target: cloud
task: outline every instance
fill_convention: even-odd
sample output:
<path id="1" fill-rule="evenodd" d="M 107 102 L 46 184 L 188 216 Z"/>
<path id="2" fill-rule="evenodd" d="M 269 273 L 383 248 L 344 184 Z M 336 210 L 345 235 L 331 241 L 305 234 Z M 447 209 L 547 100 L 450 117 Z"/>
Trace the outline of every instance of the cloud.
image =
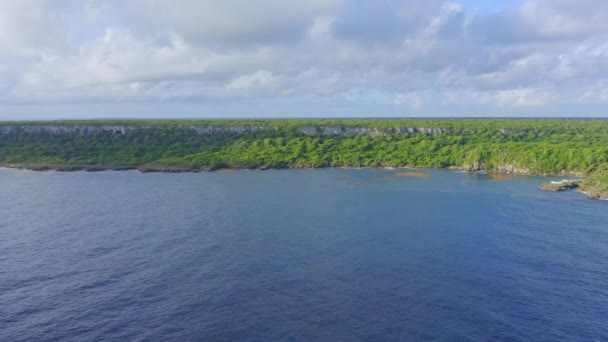
<path id="1" fill-rule="evenodd" d="M 224 101 L 247 108 L 254 101 L 266 109 L 279 102 L 283 105 L 307 100 L 311 108 L 330 105 L 346 112 L 356 112 L 362 103 L 378 112 L 398 115 L 405 107 L 422 114 L 437 114 L 469 109 L 500 113 L 507 107 L 516 111 L 532 108 L 563 113 L 564 105 L 597 105 L 596 111 L 608 101 L 608 9 L 601 0 L 523 0 L 520 5 L 489 12 L 468 9 L 457 0 L 402 1 L 392 0 L 317 0 L 294 2 L 275 0 L 246 1 L 160 0 L 107 1 L 93 0 L 3 0 L 0 4 L 0 105 L 39 105 L 56 106 L 60 104 L 160 102 L 168 105 L 189 100 L 202 108 L 212 102 Z M 0 118 L 14 115 L 0 110 Z M 580 107 L 586 114 L 590 107 Z"/>
<path id="2" fill-rule="evenodd" d="M 406 93 L 404 94 L 399 94 L 395 95 L 393 100 L 394 104 L 399 105 L 407 105 L 411 107 L 413 109 L 418 109 L 422 107 L 424 103 L 423 97 L 419 94 L 415 93 Z"/>
<path id="3" fill-rule="evenodd" d="M 128 12 L 128 23 L 134 18 L 139 16 L 144 20 L 139 20 L 135 25 L 139 31 L 151 32 L 158 29 L 171 31 L 195 45 L 207 45 L 212 44 L 221 46 L 235 44 L 248 46 L 258 44 L 292 43 L 303 37 L 307 28 L 315 18 L 334 11 L 340 4 L 340 0 L 314 0 L 290 2 L 279 0 L 262 0 L 254 1 L 232 0 L 215 1 L 207 0 L 176 0 L 172 1 L 152 0 L 135 0 L 130 4 L 118 6 Z"/>
<path id="4" fill-rule="evenodd" d="M 491 94 L 490 98 L 496 105 L 501 106 L 524 107 L 540 107 L 546 105 L 552 98 L 551 93 L 542 89 L 532 88 L 525 88 L 521 89 L 517 89 L 501 90 Z"/>

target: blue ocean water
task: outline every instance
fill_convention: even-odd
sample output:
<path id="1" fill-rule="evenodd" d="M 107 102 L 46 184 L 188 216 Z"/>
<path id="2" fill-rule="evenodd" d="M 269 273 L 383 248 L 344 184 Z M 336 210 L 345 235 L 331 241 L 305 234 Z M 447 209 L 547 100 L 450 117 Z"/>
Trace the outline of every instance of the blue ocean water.
<path id="1" fill-rule="evenodd" d="M 361 169 L 283 170 L 185 174 L 142 174 L 135 172 L 41 172 L 0 169 L 0 341 L 510 341 L 608 341 L 608 202 L 589 200 L 576 192 L 544 193 L 536 188 L 546 177 L 494 177 L 478 174 L 423 170 L 423 174 L 400 175 L 404 170 Z"/>

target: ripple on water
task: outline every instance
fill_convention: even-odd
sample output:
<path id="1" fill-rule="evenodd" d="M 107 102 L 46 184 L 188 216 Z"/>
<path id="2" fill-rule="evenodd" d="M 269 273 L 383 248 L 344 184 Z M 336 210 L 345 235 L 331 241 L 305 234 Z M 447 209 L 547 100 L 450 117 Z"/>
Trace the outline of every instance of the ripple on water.
<path id="1" fill-rule="evenodd" d="M 216 340 L 427 340 L 600 341 L 608 339 L 608 213 L 605 202 L 591 201 L 576 193 L 538 194 L 539 178 L 488 175 L 489 179 L 469 174 L 443 171 L 343 170 L 328 169 L 254 172 L 179 174 L 138 174 L 134 172 L 65 173 L 61 178 L 52 174 L 1 170 L 0 220 L 0 341 L 178 340 L 183 341 Z M 391 182 L 381 181 L 390 173 Z"/>

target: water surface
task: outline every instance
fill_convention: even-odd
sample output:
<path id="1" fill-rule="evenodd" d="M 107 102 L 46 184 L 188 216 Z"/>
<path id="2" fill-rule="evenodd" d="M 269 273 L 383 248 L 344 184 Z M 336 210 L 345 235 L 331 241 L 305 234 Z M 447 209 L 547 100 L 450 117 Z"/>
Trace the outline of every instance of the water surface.
<path id="1" fill-rule="evenodd" d="M 608 339 L 608 202 L 592 201 L 575 192 L 545 193 L 536 188 L 547 179 L 532 177 L 502 177 L 442 171 L 416 170 L 414 175 L 399 174 L 409 170 L 289 170 L 186 174 L 142 174 L 135 172 L 40 172 L 0 169 L 0 341 L 270 341 L 444 340 L 473 341 L 604 341 Z"/>

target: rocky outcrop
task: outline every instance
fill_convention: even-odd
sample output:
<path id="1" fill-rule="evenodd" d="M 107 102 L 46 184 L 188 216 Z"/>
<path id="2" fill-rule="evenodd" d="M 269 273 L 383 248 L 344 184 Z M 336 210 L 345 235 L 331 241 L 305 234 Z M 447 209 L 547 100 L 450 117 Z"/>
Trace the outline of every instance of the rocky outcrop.
<path id="1" fill-rule="evenodd" d="M 505 173 L 520 174 L 531 174 L 530 170 L 531 169 L 518 167 L 512 164 L 502 164 L 497 166 L 496 171 L 499 172 Z"/>
<path id="2" fill-rule="evenodd" d="M 193 126 L 181 127 L 179 128 L 189 129 L 194 131 L 200 134 L 209 134 L 223 132 L 236 133 L 238 134 L 249 133 L 261 130 L 275 130 L 279 129 L 275 127 L 270 127 L 250 126 L 245 126 Z"/>
<path id="3" fill-rule="evenodd" d="M 463 169 L 467 171 L 490 171 L 500 173 L 526 174 L 530 174 L 530 170 L 526 168 L 518 168 L 511 164 L 501 164 L 494 168 L 486 169 L 483 161 L 475 161 L 468 164 L 464 165 Z"/>
<path id="4" fill-rule="evenodd" d="M 541 190 L 553 192 L 557 192 L 575 189 L 580 192 L 586 194 L 589 198 L 594 199 L 608 199 L 608 191 L 604 191 L 588 184 L 583 180 L 582 181 L 576 180 L 565 180 L 560 182 L 553 182 L 542 184 L 539 187 Z"/>
<path id="5" fill-rule="evenodd" d="M 416 134 L 439 135 L 445 134 L 449 132 L 447 128 L 405 127 L 397 127 L 390 129 L 383 130 L 375 128 L 362 127 L 314 126 L 303 126 L 295 129 L 298 133 L 306 135 L 312 135 L 333 136 L 337 137 L 344 136 L 364 135 L 371 136 L 381 136 L 393 134 Z M 45 132 L 55 134 L 68 133 L 85 134 L 89 134 L 98 132 L 127 133 L 134 130 L 149 129 L 156 128 L 152 126 L 115 126 L 91 125 L 0 125 L 0 134 L 9 134 L 14 132 L 37 133 Z M 245 125 L 235 126 L 201 126 L 194 125 L 190 126 L 176 126 L 180 129 L 187 129 L 192 130 L 199 134 L 210 134 L 224 132 L 242 134 L 265 130 L 270 131 L 276 131 L 280 129 L 279 127 L 267 126 Z M 164 127 L 160 126 L 157 128 L 162 129 Z"/>
<path id="6" fill-rule="evenodd" d="M 583 185 L 581 185 L 578 190 L 581 192 L 585 193 L 589 198 L 594 199 L 608 200 L 608 191 L 603 191 L 596 188 L 591 187 Z"/>
<path id="7" fill-rule="evenodd" d="M 25 125 L 15 126 L 8 125 L 4 126 L 0 126 L 0 134 L 7 134 L 15 132 L 38 133 L 45 132 L 57 134 L 58 133 L 78 133 L 85 134 L 97 132 L 104 132 L 127 133 L 127 132 L 136 129 L 143 128 L 145 127 L 123 126 L 103 126 L 99 125 L 83 126 L 64 126 L 58 125 L 59 126 L 40 125 Z"/>
<path id="8" fill-rule="evenodd" d="M 23 169 L 35 171 L 60 171 L 64 172 L 79 171 L 95 172 L 96 171 L 110 171 L 108 170 L 117 171 L 132 170 L 136 167 L 128 166 L 114 166 L 92 165 L 55 165 L 33 164 L 0 164 L 0 167 L 14 168 L 19 169 Z"/>
<path id="9" fill-rule="evenodd" d="M 589 198 L 596 199 L 608 200 L 608 187 L 605 180 L 598 180 L 596 175 L 592 175 L 580 182 L 579 191 L 585 193 Z"/>
<path id="10" fill-rule="evenodd" d="M 463 166 L 463 169 L 467 171 L 471 171 L 473 172 L 480 171 L 484 171 L 484 163 L 482 162 L 476 161 L 469 164 Z"/>
<path id="11" fill-rule="evenodd" d="M 545 191 L 556 192 L 568 190 L 575 189 L 579 187 L 579 181 L 573 180 L 571 181 L 552 182 L 541 184 L 539 187 L 540 189 Z"/>
<path id="12" fill-rule="evenodd" d="M 432 128 L 421 127 L 417 128 L 397 128 L 394 130 L 398 133 L 403 134 L 409 133 L 410 134 L 420 133 L 430 135 L 440 135 L 448 133 L 450 131 L 446 128 Z"/>

